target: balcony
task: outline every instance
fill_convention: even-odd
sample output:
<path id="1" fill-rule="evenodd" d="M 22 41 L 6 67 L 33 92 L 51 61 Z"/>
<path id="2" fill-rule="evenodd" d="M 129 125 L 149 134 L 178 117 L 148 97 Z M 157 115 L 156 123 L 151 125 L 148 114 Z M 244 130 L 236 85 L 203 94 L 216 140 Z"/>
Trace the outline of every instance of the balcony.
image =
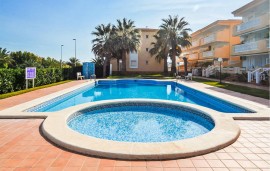
<path id="1" fill-rule="evenodd" d="M 240 35 L 245 33 L 260 29 L 264 28 L 269 27 L 269 13 L 265 14 L 249 21 L 243 23 L 239 25 L 235 26 L 233 33 L 234 36 Z"/>
<path id="2" fill-rule="evenodd" d="M 198 53 L 193 53 L 195 54 L 190 54 L 188 58 L 188 60 L 194 60 L 198 59 Z"/>
<path id="3" fill-rule="evenodd" d="M 233 46 L 233 53 L 232 55 L 236 56 L 245 55 L 256 54 L 265 53 L 269 52 L 269 39 L 264 39 L 262 40 L 256 41 Z"/>
<path id="4" fill-rule="evenodd" d="M 215 34 L 211 34 L 211 35 L 206 36 L 208 37 L 203 38 L 202 42 L 203 40 L 203 44 L 205 44 L 215 41 L 216 37 Z"/>
<path id="5" fill-rule="evenodd" d="M 230 38 L 229 31 L 224 32 L 218 31 L 220 32 L 216 32 L 209 35 L 203 38 L 201 42 L 201 46 L 208 46 L 208 44 L 213 43 L 228 43 L 229 41 L 229 36 Z"/>
<path id="6" fill-rule="evenodd" d="M 205 58 L 212 57 L 214 56 L 214 52 L 212 51 L 205 51 L 207 52 L 203 52 L 202 56 Z"/>

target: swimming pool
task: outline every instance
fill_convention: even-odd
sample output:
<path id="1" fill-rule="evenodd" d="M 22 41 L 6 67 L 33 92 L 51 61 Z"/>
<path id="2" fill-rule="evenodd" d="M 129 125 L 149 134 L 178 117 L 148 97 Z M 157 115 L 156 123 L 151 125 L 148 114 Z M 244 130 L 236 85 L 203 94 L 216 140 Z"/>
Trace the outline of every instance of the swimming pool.
<path id="1" fill-rule="evenodd" d="M 98 138 L 117 141 L 130 142 L 164 142 L 173 141 L 196 137 L 206 133 L 213 129 L 214 125 L 214 121 L 208 116 L 198 111 L 177 106 L 151 103 L 144 103 L 134 102 L 126 104 L 124 102 L 122 105 L 116 104 L 105 105 L 94 108 L 81 111 L 74 117 L 68 121 L 68 126 L 72 129 L 82 134 Z"/>
<path id="2" fill-rule="evenodd" d="M 25 111 L 34 112 L 52 112 L 57 111 L 73 106 L 84 103 L 96 101 L 116 99 L 137 98 L 154 99 L 158 99 L 176 101 L 185 102 L 199 105 L 213 109 L 221 112 L 228 113 L 253 113 L 253 111 L 243 107 L 238 106 L 232 103 L 215 97 L 172 81 L 141 80 L 99 80 L 95 85 L 93 84 L 81 88 L 66 94 L 53 99 L 49 101 L 36 106 L 31 108 Z"/>

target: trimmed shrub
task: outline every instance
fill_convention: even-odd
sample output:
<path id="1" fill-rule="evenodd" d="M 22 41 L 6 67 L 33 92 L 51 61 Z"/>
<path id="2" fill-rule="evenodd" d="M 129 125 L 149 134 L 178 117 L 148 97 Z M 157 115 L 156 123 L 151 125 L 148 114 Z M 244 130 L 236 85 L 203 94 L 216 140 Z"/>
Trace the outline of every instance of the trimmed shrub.
<path id="1" fill-rule="evenodd" d="M 76 72 L 81 72 L 81 65 L 80 67 L 72 68 L 65 68 L 61 70 L 60 68 L 51 68 L 37 69 L 36 77 L 35 82 L 35 86 L 47 85 L 48 84 L 54 83 L 65 80 L 71 79 L 75 79 L 76 77 Z M 26 88 L 25 73 L 25 69 L 0 69 L 0 94 L 2 94 L 16 91 L 21 90 Z M 31 84 L 29 84 L 30 88 Z"/>

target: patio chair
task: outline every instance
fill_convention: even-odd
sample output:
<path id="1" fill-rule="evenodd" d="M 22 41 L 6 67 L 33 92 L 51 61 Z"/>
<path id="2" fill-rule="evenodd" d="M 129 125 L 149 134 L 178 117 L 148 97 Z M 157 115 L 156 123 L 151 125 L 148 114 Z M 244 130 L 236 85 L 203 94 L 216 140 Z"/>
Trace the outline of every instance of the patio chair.
<path id="1" fill-rule="evenodd" d="M 186 75 L 185 78 L 187 80 L 192 80 L 192 73 L 188 73 L 187 77 Z"/>
<path id="2" fill-rule="evenodd" d="M 77 80 L 80 79 L 80 80 L 84 79 L 84 76 L 82 76 L 81 72 L 77 72 Z"/>

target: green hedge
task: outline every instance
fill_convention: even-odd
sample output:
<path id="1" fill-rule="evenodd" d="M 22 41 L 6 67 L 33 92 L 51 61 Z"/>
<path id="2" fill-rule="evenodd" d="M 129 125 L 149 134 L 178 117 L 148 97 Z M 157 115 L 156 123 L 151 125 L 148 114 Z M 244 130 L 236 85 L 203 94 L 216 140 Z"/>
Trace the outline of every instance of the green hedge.
<path id="1" fill-rule="evenodd" d="M 81 67 L 76 67 L 78 68 L 66 68 L 61 70 L 60 68 L 55 68 L 37 69 L 37 73 L 35 81 L 35 86 L 38 86 L 45 85 L 65 80 L 71 79 L 75 79 L 76 77 L 76 72 L 81 72 Z M 0 94 L 2 94 L 16 91 L 25 89 L 26 88 L 25 81 L 25 69 L 0 69 Z M 29 87 L 33 86 L 32 85 L 31 81 L 28 82 L 30 82 Z"/>

